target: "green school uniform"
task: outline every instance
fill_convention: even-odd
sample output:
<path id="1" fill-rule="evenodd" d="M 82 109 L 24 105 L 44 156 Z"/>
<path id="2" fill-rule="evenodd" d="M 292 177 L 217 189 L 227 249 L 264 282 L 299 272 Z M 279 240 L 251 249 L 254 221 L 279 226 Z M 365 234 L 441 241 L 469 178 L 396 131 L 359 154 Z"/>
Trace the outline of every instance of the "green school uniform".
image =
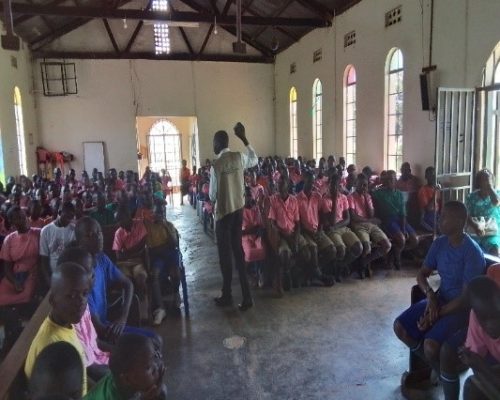
<path id="1" fill-rule="evenodd" d="M 82 400 L 128 400 L 123 397 L 119 392 L 117 388 L 113 377 L 111 373 L 109 373 L 97 383 L 97 384 Z"/>
<path id="2" fill-rule="evenodd" d="M 393 190 L 382 188 L 375 191 L 372 196 L 375 201 L 377 214 L 379 215 L 380 219 L 384 222 L 388 221 L 396 217 L 401 217 L 406 216 L 406 210 L 402 192 L 398 190 Z"/>

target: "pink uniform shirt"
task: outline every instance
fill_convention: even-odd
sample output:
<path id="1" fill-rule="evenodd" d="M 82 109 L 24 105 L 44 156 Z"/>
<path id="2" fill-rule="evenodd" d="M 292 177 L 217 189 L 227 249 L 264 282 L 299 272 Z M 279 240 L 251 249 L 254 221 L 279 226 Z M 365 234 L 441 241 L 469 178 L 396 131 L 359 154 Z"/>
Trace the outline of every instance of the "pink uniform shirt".
<path id="1" fill-rule="evenodd" d="M 295 196 L 289 195 L 286 201 L 283 201 L 279 194 L 276 194 L 270 197 L 270 206 L 268 218 L 275 222 L 280 231 L 287 235 L 289 235 L 294 232 L 296 225 L 300 220 L 298 206 L 298 202 Z"/>
<path id="2" fill-rule="evenodd" d="M 39 251 L 40 229 L 36 228 L 31 228 L 28 232 L 21 234 L 16 231 L 9 234 L 4 241 L 0 253 L 0 259 L 13 263 L 13 273 L 18 273 L 25 272 L 30 273 L 23 283 L 23 291 L 17 292 L 13 284 L 5 277 L 0 281 L 0 306 L 5 305 L 21 304 L 30 301 L 34 295 L 36 279 L 36 268 L 39 256 Z"/>
<path id="3" fill-rule="evenodd" d="M 317 232 L 319 225 L 319 213 L 321 206 L 322 202 L 322 198 L 320 194 L 316 192 L 312 192 L 310 197 L 308 198 L 306 194 L 302 191 L 297 195 L 297 199 L 299 207 L 300 222 L 304 225 L 305 229 L 311 232 Z"/>
<path id="4" fill-rule="evenodd" d="M 358 192 L 354 192 L 348 196 L 348 198 L 350 209 L 354 210 L 354 213 L 360 217 L 368 219 L 370 216 L 367 210 L 373 209 L 373 204 L 372 200 L 371 195 L 367 193 L 361 196 Z"/>
<path id="5" fill-rule="evenodd" d="M 492 357 L 498 362 L 500 362 L 500 339 L 493 339 L 483 330 L 473 310 L 471 310 L 470 314 L 468 331 L 465 345 L 468 349 L 484 358 L 488 355 Z"/>
<path id="6" fill-rule="evenodd" d="M 262 217 L 259 208 L 256 206 L 250 208 L 244 207 L 243 210 L 243 217 L 242 230 L 246 230 L 251 229 L 255 227 L 263 227 Z"/>
<path id="7" fill-rule="evenodd" d="M 335 212 L 335 224 L 343 220 L 343 212 L 349 209 L 349 203 L 347 198 L 348 197 L 341 193 L 337 193 L 337 202 Z M 323 197 L 323 201 L 322 204 L 321 209 L 323 213 L 332 213 L 334 205 L 333 201 L 330 195 L 326 195 L 328 196 Z"/>
<path id="8" fill-rule="evenodd" d="M 109 361 L 109 353 L 103 351 L 98 347 L 97 340 L 97 334 L 93 325 L 88 304 L 84 313 L 79 323 L 74 325 L 77 336 L 82 346 L 86 356 L 86 363 L 85 367 L 95 364 L 100 365 L 108 365 Z"/>
<path id="9" fill-rule="evenodd" d="M 147 231 L 142 220 L 133 220 L 132 228 L 130 232 L 121 227 L 116 231 L 112 248 L 115 251 L 128 250 L 140 243 L 143 238 L 147 236 Z"/>

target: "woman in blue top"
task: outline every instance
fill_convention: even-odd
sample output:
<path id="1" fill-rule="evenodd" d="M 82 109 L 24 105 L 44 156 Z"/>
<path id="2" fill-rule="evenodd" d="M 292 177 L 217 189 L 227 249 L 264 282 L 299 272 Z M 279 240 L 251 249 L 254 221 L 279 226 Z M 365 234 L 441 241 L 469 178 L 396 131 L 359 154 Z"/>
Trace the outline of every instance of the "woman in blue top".
<path id="1" fill-rule="evenodd" d="M 469 215 L 468 222 L 469 232 L 482 248 L 486 252 L 499 257 L 500 241 L 500 232 L 498 228 L 500 227 L 500 192 L 494 188 L 494 175 L 487 169 L 482 169 L 476 174 L 475 181 L 475 186 L 476 190 L 469 194 L 466 203 Z"/>

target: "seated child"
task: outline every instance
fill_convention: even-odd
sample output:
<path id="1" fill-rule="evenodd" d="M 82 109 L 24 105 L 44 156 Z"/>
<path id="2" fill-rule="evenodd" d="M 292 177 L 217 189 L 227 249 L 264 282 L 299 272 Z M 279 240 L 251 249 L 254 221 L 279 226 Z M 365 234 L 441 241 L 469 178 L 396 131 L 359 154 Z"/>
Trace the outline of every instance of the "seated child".
<path id="1" fill-rule="evenodd" d="M 304 182 L 303 190 L 297 196 L 301 228 L 301 231 L 308 245 L 311 259 L 308 270 L 306 273 L 307 278 L 311 280 L 316 279 L 325 280 L 320 269 L 320 261 L 324 266 L 330 263 L 336 258 L 336 249 L 333 243 L 323 230 L 320 224 L 320 212 L 322 205 L 322 196 L 317 192 L 313 190 L 314 174 L 309 171 L 303 173 Z"/>
<path id="2" fill-rule="evenodd" d="M 293 195 L 289 195 L 289 177 L 285 174 L 281 174 L 278 185 L 280 191 L 270 197 L 269 218 L 272 228 L 279 232 L 280 238 L 278 246 L 275 250 L 279 259 L 275 274 L 275 288 L 279 297 L 283 296 L 283 273 L 286 273 L 289 279 L 292 256 L 301 257 L 306 264 L 310 257 L 306 240 L 300 233 L 300 218 L 297 198 Z M 290 278 L 286 284 L 291 284 Z"/>
<path id="3" fill-rule="evenodd" d="M 173 306 L 172 308 L 174 312 L 180 312 L 180 296 L 179 292 L 180 280 L 180 264 L 179 235 L 173 224 L 166 220 L 163 213 L 163 207 L 159 204 L 155 209 L 155 218 L 151 221 L 145 221 L 145 225 L 147 232 L 146 242 L 148 246 L 152 273 L 153 321 L 154 325 L 160 325 L 166 314 L 164 306 L 161 287 L 169 278 L 174 295 Z"/>
<path id="4" fill-rule="evenodd" d="M 467 218 L 467 210 L 461 202 L 455 201 L 449 201 L 443 208 L 440 221 L 440 229 L 443 235 L 434 241 L 417 276 L 417 282 L 422 292 L 426 294 L 426 299 L 412 305 L 397 318 L 394 323 L 394 331 L 396 335 L 413 353 L 424 361 L 439 374 L 441 369 L 440 362 L 440 356 L 441 346 L 467 325 L 468 312 L 463 306 L 465 298 L 464 292 L 468 284 L 476 277 L 483 274 L 485 269 L 485 262 L 483 254 L 478 245 L 464 231 Z M 438 272 L 441 279 L 439 291 L 435 292 L 429 284 L 428 278 L 434 271 Z"/>
<path id="5" fill-rule="evenodd" d="M 114 213 L 110 210 L 106 208 L 106 200 L 105 195 L 100 192 L 93 195 L 93 202 L 96 206 L 96 210 L 89 214 L 90 217 L 95 219 L 102 226 L 114 225 L 116 223 Z"/>
<path id="6" fill-rule="evenodd" d="M 247 269 L 250 264 L 266 260 L 266 251 L 263 238 L 264 226 L 260 210 L 255 199 L 253 198 L 251 188 L 247 187 L 245 191 L 245 206 L 243 210 L 242 237 L 242 245 L 244 253 L 245 261 L 247 264 Z M 261 273 L 260 269 L 254 272 L 258 275 L 256 281 L 259 282 Z"/>
<path id="7" fill-rule="evenodd" d="M 8 217 L 11 224 L 16 230 L 8 235 L 4 241 L 0 251 L 0 257 L 4 262 L 5 277 L 0 278 L 0 306 L 12 305 L 26 303 L 30 302 L 34 297 L 37 278 L 39 251 L 40 228 L 29 228 L 28 221 L 25 212 L 18 206 L 12 206 L 8 213 Z"/>
<path id="8" fill-rule="evenodd" d="M 249 187 L 251 191 L 251 195 L 253 199 L 259 207 L 260 208 L 262 208 L 262 203 L 264 199 L 265 195 L 264 189 L 263 186 L 258 183 L 257 182 L 257 174 L 255 170 L 251 170 L 250 173 L 250 182 Z"/>
<path id="9" fill-rule="evenodd" d="M 63 396 L 70 399 L 81 399 L 83 394 L 82 392 L 83 382 L 83 366 L 81 356 L 73 345 L 65 341 L 56 341 L 43 349 L 37 357 L 35 362 L 29 383 L 29 396 L 30 400 L 41 400 L 47 398 L 47 396 Z"/>
<path id="10" fill-rule="evenodd" d="M 390 169 L 384 176 L 382 183 L 382 187 L 373 192 L 373 198 L 375 202 L 377 216 L 382 220 L 382 228 L 385 232 L 393 241 L 394 263 L 395 268 L 399 270 L 401 266 L 401 254 L 404 248 L 412 249 L 418 246 L 418 240 L 415 231 L 411 225 L 407 223 L 406 214 L 406 208 L 402 192 L 396 189 L 396 172 Z"/>
<path id="11" fill-rule="evenodd" d="M 35 228 L 42 228 L 46 225 L 51 222 L 51 218 L 42 218 L 42 210 L 43 212 L 42 206 L 39 200 L 31 200 L 28 209 L 29 220 L 28 221 L 30 227 Z"/>
<path id="12" fill-rule="evenodd" d="M 97 384 L 88 395 L 84 397 L 84 400 L 111 400 L 134 399 L 138 398 L 143 399 L 157 399 L 159 400 L 166 399 L 167 388 L 163 382 L 165 372 L 165 368 L 161 354 L 155 347 L 151 339 L 137 334 L 125 334 L 119 340 L 111 355 L 109 364 L 111 372 L 100 381 Z"/>
<path id="13" fill-rule="evenodd" d="M 91 377 L 95 382 L 101 379 L 105 374 L 109 372 L 108 365 L 111 346 L 105 342 L 99 340 L 91 318 L 90 310 L 87 303 L 85 311 L 79 323 L 74 325 L 76 333 L 85 353 L 86 358 L 85 366 L 87 370 L 87 375 Z M 94 260 L 91 254 L 86 250 L 80 247 L 74 242 L 64 250 L 58 260 L 58 265 L 68 262 L 73 262 L 85 268 L 92 280 L 92 286 L 94 279 L 94 270 L 93 268 Z"/>
<path id="14" fill-rule="evenodd" d="M 330 183 L 329 194 L 324 196 L 321 209 L 323 215 L 322 219 L 326 234 L 333 243 L 336 249 L 335 278 L 339 283 L 341 270 L 349 271 L 349 265 L 362 254 L 363 247 L 356 234 L 349 229 L 350 219 L 348 198 L 341 192 L 340 183 L 341 178 L 339 174 L 333 174 L 330 178 Z"/>
<path id="15" fill-rule="evenodd" d="M 66 245 L 70 244 L 74 239 L 74 226 L 72 222 L 75 215 L 75 208 L 71 202 L 66 202 L 59 207 L 57 219 L 44 227 L 41 232 L 40 239 L 40 245 L 41 267 L 43 280 L 44 284 L 48 286 L 51 274 L 54 270 L 57 264 L 57 260 Z"/>
<path id="16" fill-rule="evenodd" d="M 459 357 L 465 365 L 473 369 L 474 373 L 487 380 L 500 391 L 500 341 L 500 285 L 489 277 L 481 276 L 473 279 L 467 287 L 466 297 L 471 308 L 468 329 L 463 328 L 449 343 L 443 344 L 441 352 L 441 380 L 445 397 L 445 400 L 458 400 L 460 392 L 460 380 L 457 369 L 459 365 Z M 464 399 L 487 399 L 478 390 L 473 380 L 470 376 L 464 384 Z M 457 348 L 465 341 L 465 347 Z M 447 360 L 443 366 L 443 359 Z"/>
<path id="17" fill-rule="evenodd" d="M 439 220 L 439 215 L 441 207 L 441 192 L 436 184 L 436 176 L 434 167 L 427 167 L 425 171 L 425 178 L 428 183 L 420 188 L 418 194 L 418 200 L 421 213 L 421 225 L 426 231 L 433 232 L 436 227 L 435 222 Z"/>
<path id="18" fill-rule="evenodd" d="M 112 248 L 116 253 L 117 265 L 127 276 L 133 280 L 137 294 L 142 298 L 146 296 L 147 288 L 146 282 L 147 280 L 147 273 L 142 258 L 146 243 L 147 231 L 142 220 L 133 220 L 129 212 L 121 211 L 117 216 L 119 227 L 116 231 Z"/>
<path id="19" fill-rule="evenodd" d="M 125 325 L 128 319 L 133 296 L 133 284 L 112 262 L 103 251 L 103 245 L 102 232 L 100 226 L 96 221 L 89 217 L 84 217 L 78 221 L 75 230 L 76 240 L 80 246 L 93 255 L 95 261 L 94 268 L 94 281 L 88 302 L 93 324 L 100 339 L 110 343 L 115 343 L 124 332 L 133 333 L 137 333 L 151 337 L 156 341 L 161 342 L 161 340 L 157 335 L 150 331 Z M 117 317 L 110 321 L 108 317 L 108 302 L 107 293 L 110 288 L 121 289 L 123 293 L 121 302 L 120 313 Z"/>
<path id="20" fill-rule="evenodd" d="M 385 234 L 379 227 L 381 221 L 374 217 L 374 209 L 371 196 L 368 191 L 369 183 L 367 177 L 363 174 L 359 174 L 355 183 L 355 191 L 348 196 L 351 220 L 351 227 L 361 241 L 363 248 L 362 256 L 358 272 L 361 279 L 365 276 L 369 277 L 371 273 L 369 265 L 373 261 L 387 254 L 391 248 L 391 243 Z M 373 252 L 371 245 L 372 242 L 378 246 Z"/>
<path id="21" fill-rule="evenodd" d="M 79 322 L 85 310 L 89 293 L 91 288 L 91 277 L 83 267 L 75 263 L 62 263 L 53 273 L 51 279 L 51 286 L 49 301 L 51 306 L 51 310 L 48 317 L 44 320 L 30 346 L 26 360 L 24 370 L 28 379 L 31 377 L 36 359 L 45 347 L 53 343 L 61 341 L 67 342 L 76 348 L 80 355 L 82 364 L 85 364 L 85 354 L 84 352 L 73 325 Z M 83 372 L 83 395 L 87 390 L 87 382 L 85 369 Z"/>
<path id="22" fill-rule="evenodd" d="M 420 220 L 420 214 L 417 212 L 418 208 L 418 193 L 421 186 L 419 178 L 412 174 L 411 165 L 407 162 L 403 162 L 400 170 L 401 174 L 396 184 L 396 188 L 402 192 L 408 218 L 411 224 L 417 224 Z"/>
<path id="23" fill-rule="evenodd" d="M 474 374 L 488 381 L 500 393 L 500 291 L 499 282 L 495 282 L 491 279 L 486 277 L 479 277 L 470 283 L 468 288 L 469 302 L 472 309 L 470 315 L 468 331 L 464 349 L 461 354 L 461 358 L 464 363 L 472 368 Z M 473 380 L 470 376 L 464 384 L 464 400 L 485 400 L 486 398 L 478 389 Z"/>

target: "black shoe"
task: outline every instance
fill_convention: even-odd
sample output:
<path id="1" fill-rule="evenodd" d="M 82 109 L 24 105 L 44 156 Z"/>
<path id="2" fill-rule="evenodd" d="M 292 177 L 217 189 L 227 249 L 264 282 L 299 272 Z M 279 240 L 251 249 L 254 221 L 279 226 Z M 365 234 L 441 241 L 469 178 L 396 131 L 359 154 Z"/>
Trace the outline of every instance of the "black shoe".
<path id="1" fill-rule="evenodd" d="M 233 304 L 233 300 L 232 297 L 226 296 L 222 296 L 214 298 L 214 301 L 217 306 L 222 307 L 230 306 Z"/>
<path id="2" fill-rule="evenodd" d="M 251 300 L 244 300 L 240 305 L 239 303 L 238 307 L 240 311 L 245 311 L 253 307 L 253 301 Z"/>

